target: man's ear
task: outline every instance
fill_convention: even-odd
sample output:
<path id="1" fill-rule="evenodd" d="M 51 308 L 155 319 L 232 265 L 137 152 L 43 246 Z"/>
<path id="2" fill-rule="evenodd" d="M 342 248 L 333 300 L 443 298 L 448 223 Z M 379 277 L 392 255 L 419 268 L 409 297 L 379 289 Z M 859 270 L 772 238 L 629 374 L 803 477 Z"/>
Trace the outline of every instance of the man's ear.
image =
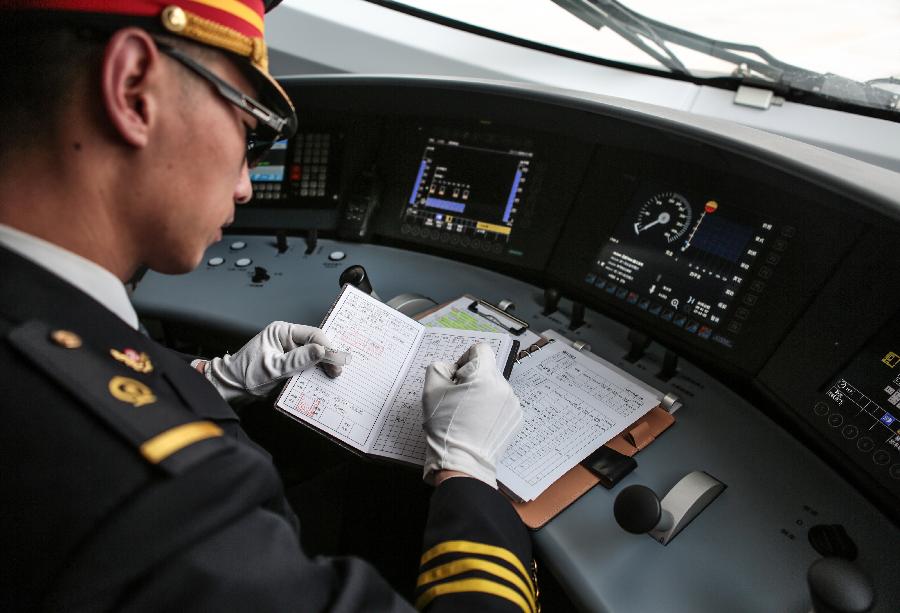
<path id="1" fill-rule="evenodd" d="M 147 145 L 152 124 L 156 120 L 158 88 L 161 66 L 161 57 L 154 41 L 145 31 L 138 28 L 126 28 L 116 32 L 110 39 L 106 47 L 101 71 L 102 102 L 114 129 L 126 143 L 139 148 Z"/>

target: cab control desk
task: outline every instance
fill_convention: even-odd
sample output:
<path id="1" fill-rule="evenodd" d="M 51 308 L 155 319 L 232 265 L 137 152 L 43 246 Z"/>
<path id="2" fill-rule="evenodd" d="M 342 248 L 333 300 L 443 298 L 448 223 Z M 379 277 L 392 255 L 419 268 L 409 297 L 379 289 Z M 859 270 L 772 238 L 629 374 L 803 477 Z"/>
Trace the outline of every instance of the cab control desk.
<path id="1" fill-rule="evenodd" d="M 337 276 L 350 264 L 363 264 L 382 300 L 413 291 L 443 303 L 467 292 L 495 303 L 506 298 L 518 306 L 515 313 L 537 331 L 550 328 L 591 345 L 592 351 L 664 391 L 674 391 L 685 401 L 672 428 L 637 456 L 639 467 L 612 490 L 596 487 L 534 535 L 541 560 L 551 569 L 574 602 L 585 610 L 679 612 L 716 611 L 809 611 L 810 597 L 806 582 L 807 570 L 821 555 L 814 550 L 807 535 L 812 526 L 840 524 L 858 547 L 857 564 L 876 585 L 876 611 L 896 611 L 900 598 L 900 531 L 822 461 L 748 402 L 684 359 L 679 362 L 677 374 L 666 382 L 655 378 L 663 363 L 663 350 L 653 343 L 634 364 L 622 359 L 629 351 L 628 329 L 588 307 L 584 313 L 584 325 L 569 330 L 574 304 L 564 297 L 555 311 L 544 315 L 544 290 L 488 270 L 424 254 L 380 246 L 321 240 L 310 255 L 303 240 L 291 238 L 283 251 L 272 236 L 229 236 L 210 248 L 198 270 L 178 278 L 149 273 L 132 296 L 141 318 L 226 333 L 235 338 L 248 338 L 274 319 L 317 325 L 338 292 Z M 707 471 L 729 487 L 666 547 L 648 536 L 625 533 L 612 518 L 615 495 L 628 485 L 640 483 L 662 494 L 693 470 Z"/>

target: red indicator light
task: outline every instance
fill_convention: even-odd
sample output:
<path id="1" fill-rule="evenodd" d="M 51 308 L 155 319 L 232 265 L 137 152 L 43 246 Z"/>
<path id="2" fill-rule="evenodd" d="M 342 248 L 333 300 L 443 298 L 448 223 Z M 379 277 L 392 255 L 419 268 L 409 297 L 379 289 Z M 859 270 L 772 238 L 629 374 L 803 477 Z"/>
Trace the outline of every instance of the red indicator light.
<path id="1" fill-rule="evenodd" d="M 715 212 L 716 211 L 718 207 L 718 203 L 715 201 L 711 200 L 706 203 L 705 207 L 705 211 L 707 214 L 711 214 Z"/>

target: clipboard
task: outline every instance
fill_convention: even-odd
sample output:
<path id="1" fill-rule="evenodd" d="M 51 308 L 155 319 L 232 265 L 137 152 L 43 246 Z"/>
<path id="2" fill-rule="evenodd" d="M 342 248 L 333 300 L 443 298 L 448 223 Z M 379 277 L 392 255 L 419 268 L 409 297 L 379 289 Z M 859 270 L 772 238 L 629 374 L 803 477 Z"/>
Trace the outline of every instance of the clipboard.
<path id="1" fill-rule="evenodd" d="M 514 508 L 526 526 L 533 530 L 539 529 L 600 482 L 600 478 L 581 464 L 577 464 L 556 481 L 536 498 L 528 502 L 520 502 L 508 496 Z M 650 444 L 674 423 L 675 419 L 674 415 L 665 409 L 661 403 L 627 427 L 624 431 L 606 443 L 605 446 L 625 456 L 632 457 Z M 541 341 L 519 351 L 517 359 L 522 359 L 556 340 L 544 337 Z"/>

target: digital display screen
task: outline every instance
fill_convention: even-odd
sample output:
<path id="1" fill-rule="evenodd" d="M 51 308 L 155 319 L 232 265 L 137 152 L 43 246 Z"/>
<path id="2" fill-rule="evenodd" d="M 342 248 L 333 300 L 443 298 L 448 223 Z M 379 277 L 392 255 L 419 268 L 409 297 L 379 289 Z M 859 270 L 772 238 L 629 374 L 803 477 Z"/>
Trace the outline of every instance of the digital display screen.
<path id="1" fill-rule="evenodd" d="M 739 332 L 740 321 L 730 323 L 728 330 L 719 330 L 740 294 L 742 299 L 739 316 L 745 320 L 766 283 L 757 277 L 750 278 L 751 270 L 767 246 L 774 224 L 753 213 L 735 206 L 726 199 L 720 200 L 714 192 L 706 194 L 647 186 L 639 190 L 614 231 L 597 255 L 592 271 L 585 281 L 635 307 L 700 337 L 731 346 L 727 334 Z M 753 285 L 754 294 L 742 291 L 748 285 Z"/>
<path id="2" fill-rule="evenodd" d="M 449 139 L 428 138 L 404 214 L 403 223 L 453 234 L 474 237 L 500 244 L 508 242 L 523 201 L 522 197 L 527 184 L 533 153 L 512 149 L 499 150 Z"/>
<path id="3" fill-rule="evenodd" d="M 256 167 L 250 169 L 249 174 L 251 182 L 258 183 L 267 183 L 282 182 L 284 178 L 287 153 L 288 140 L 277 140 L 271 149 Z"/>

